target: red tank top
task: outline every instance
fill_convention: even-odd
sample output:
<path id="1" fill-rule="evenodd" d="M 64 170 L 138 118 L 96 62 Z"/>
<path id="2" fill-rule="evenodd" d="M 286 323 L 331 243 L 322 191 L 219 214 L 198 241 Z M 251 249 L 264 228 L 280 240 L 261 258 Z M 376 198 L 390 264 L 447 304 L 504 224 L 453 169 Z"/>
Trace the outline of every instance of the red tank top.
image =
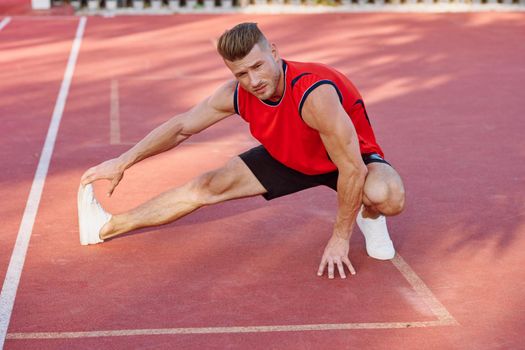
<path id="1" fill-rule="evenodd" d="M 308 126 L 303 120 L 301 114 L 303 105 L 309 95 L 314 89 L 323 84 L 329 84 L 335 87 L 344 108 L 352 121 L 358 135 L 361 154 L 377 153 L 384 157 L 383 153 L 375 138 L 362 98 L 354 85 L 341 73 L 325 65 L 313 63 L 302 63 L 283 60 L 284 80 L 284 93 L 280 100 L 275 102 L 261 100 L 245 90 L 238 84 L 234 96 L 234 104 L 236 112 L 249 123 L 251 133 L 266 149 L 275 159 L 287 166 L 305 174 L 312 175 L 327 173 L 338 169 L 330 159 L 322 141 L 318 131 Z"/>

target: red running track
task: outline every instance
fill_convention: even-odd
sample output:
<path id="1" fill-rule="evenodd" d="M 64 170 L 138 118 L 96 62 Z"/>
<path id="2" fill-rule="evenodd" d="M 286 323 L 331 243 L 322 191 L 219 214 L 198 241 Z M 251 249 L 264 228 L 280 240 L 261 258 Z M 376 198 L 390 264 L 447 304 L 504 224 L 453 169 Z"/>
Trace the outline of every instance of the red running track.
<path id="1" fill-rule="evenodd" d="M 259 16 L 255 18 L 287 59 L 321 61 L 345 71 L 362 91 L 376 132 L 389 159 L 405 179 L 409 205 L 404 215 L 390 220 L 391 232 L 401 257 L 395 263 L 374 261 L 366 256 L 359 232 L 353 236 L 350 256 L 359 273 L 343 282 L 317 278 L 315 272 L 334 217 L 335 193 L 321 187 L 270 202 L 255 198 L 205 208 L 171 225 L 147 230 L 92 247 L 79 246 L 75 202 L 79 177 L 88 166 L 121 153 L 157 124 L 192 105 L 230 75 L 213 49 L 213 39 L 237 22 L 255 20 L 249 15 L 89 18 L 33 232 L 5 344 L 5 349 L 90 349 L 94 348 L 217 349 L 322 349 L 335 348 L 388 349 L 519 349 L 524 329 L 524 254 L 525 142 L 523 138 L 525 105 L 520 88 L 525 75 L 525 48 L 521 44 L 525 28 L 525 14 L 351 14 L 275 16 Z M 79 18 L 35 19 L 15 17 L 0 33 L 0 76 L 2 132 L 0 147 L 2 158 L 0 271 L 4 277 Z M 111 212 L 123 211 L 206 170 L 212 169 L 254 144 L 240 118 L 233 117 L 171 152 L 146 161 L 129 170 L 113 198 L 102 201 Z M 101 197 L 106 184 L 100 182 L 95 189 Z M 307 325 L 321 325 L 309 331 Z"/>

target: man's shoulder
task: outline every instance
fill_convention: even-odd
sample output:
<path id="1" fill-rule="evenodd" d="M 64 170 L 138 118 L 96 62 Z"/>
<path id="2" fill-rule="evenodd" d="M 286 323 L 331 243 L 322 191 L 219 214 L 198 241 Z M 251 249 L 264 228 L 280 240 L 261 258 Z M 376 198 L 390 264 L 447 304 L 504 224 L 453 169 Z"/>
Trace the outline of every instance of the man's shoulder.
<path id="1" fill-rule="evenodd" d="M 308 73 L 318 75 L 324 75 L 324 74 L 336 72 L 334 68 L 322 63 L 314 62 L 306 62 L 290 61 L 286 61 L 290 69 L 291 75 L 299 75 L 304 73 Z"/>
<path id="2" fill-rule="evenodd" d="M 236 90 L 237 84 L 235 80 L 229 80 L 224 83 L 218 87 L 210 97 L 209 100 L 210 104 L 215 108 L 221 110 L 234 112 L 234 95 Z"/>

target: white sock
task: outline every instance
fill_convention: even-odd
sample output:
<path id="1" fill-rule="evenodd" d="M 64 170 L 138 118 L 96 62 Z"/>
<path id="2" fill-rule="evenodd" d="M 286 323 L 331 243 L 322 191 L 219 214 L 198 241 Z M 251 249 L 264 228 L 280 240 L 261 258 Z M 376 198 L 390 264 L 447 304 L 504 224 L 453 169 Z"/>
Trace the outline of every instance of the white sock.
<path id="1" fill-rule="evenodd" d="M 366 249 L 369 256 L 381 260 L 388 260 L 393 258 L 395 254 L 395 250 L 389 235 L 385 216 L 381 215 L 375 219 L 367 218 L 362 217 L 362 212 L 365 206 L 362 206 L 356 219 L 358 225 L 365 238 L 366 244 Z"/>
<path id="2" fill-rule="evenodd" d="M 81 245 L 96 244 L 104 241 L 98 236 L 101 229 L 111 218 L 111 214 L 107 213 L 101 206 L 95 197 L 93 192 L 93 188 L 91 184 L 84 186 L 80 185 L 78 192 L 78 211 L 79 225 L 80 241 Z"/>

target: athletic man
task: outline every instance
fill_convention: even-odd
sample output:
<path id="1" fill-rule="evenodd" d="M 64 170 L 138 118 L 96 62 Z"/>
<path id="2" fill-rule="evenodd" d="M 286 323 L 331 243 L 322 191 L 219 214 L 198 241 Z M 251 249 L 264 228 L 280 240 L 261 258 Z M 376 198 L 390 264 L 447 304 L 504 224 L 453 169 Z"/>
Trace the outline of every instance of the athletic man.
<path id="1" fill-rule="evenodd" d="M 224 33 L 218 41 L 218 51 L 235 78 L 221 86 L 211 95 L 183 114 L 174 117 L 155 129 L 132 148 L 117 158 L 109 160 L 89 169 L 82 177 L 79 193 L 79 205 L 90 206 L 88 217 L 80 220 L 81 235 L 87 236 L 87 243 L 96 243 L 138 228 L 164 224 L 178 219 L 203 206 L 238 198 L 262 195 L 268 200 L 319 185 L 326 185 L 337 191 L 338 206 L 333 233 L 327 244 L 317 274 L 321 277 L 328 266 L 328 278 L 333 278 L 336 267 L 341 278 L 346 278 L 344 266 L 354 275 L 355 271 L 348 257 L 350 237 L 355 220 L 365 236 L 367 252 L 372 257 L 385 260 L 393 258 L 395 253 L 386 225 L 385 216 L 400 214 L 404 206 L 404 189 L 399 175 L 383 158 L 383 153 L 376 141 L 360 94 L 347 78 L 332 68 L 319 64 L 294 62 L 281 59 L 275 45 L 268 42 L 255 23 L 242 23 Z M 237 113 L 249 123 L 251 132 L 261 145 L 233 158 L 222 167 L 204 174 L 177 188 L 172 189 L 128 212 L 112 216 L 104 211 L 92 196 L 91 182 L 101 179 L 111 180 L 110 196 L 122 178 L 125 170 L 141 160 L 173 148 L 185 140 L 223 119 Z"/>

